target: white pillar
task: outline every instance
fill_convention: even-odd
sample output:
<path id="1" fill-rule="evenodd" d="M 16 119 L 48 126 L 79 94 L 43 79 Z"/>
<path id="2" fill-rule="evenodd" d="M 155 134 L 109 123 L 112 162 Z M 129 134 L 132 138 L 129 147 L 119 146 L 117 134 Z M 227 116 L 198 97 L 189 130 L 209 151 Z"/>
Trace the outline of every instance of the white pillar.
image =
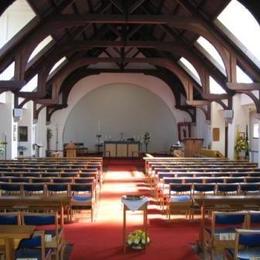
<path id="1" fill-rule="evenodd" d="M 47 142 L 47 135 L 46 116 L 46 108 L 44 108 L 40 111 L 39 115 L 38 120 L 34 122 L 35 124 L 35 143 L 39 145 L 42 148 L 39 148 L 39 155 L 40 157 L 44 157 L 46 156 Z"/>
<path id="2" fill-rule="evenodd" d="M 237 135 L 237 131 L 244 132 L 245 134 L 246 130 L 246 126 L 249 125 L 249 108 L 246 106 L 242 106 L 241 103 L 241 94 L 235 94 L 233 98 L 233 108 L 234 114 L 232 123 L 228 125 L 228 158 L 231 159 L 235 159 L 235 153 L 234 149 Z"/>
<path id="3" fill-rule="evenodd" d="M 259 138 L 258 137 L 258 141 L 257 152 L 258 150 L 257 157 L 258 167 L 260 167 L 260 138 Z M 260 113 L 257 113 L 256 116 L 258 123 L 258 136 L 260 137 L 260 117 Z"/>
<path id="4" fill-rule="evenodd" d="M 225 136 L 225 121 L 223 115 L 223 108 L 218 104 L 214 102 L 211 105 L 211 129 L 216 128 L 218 128 L 220 133 L 220 137 L 219 140 L 212 141 L 214 140 L 212 138 L 211 141 L 211 148 L 212 150 L 216 150 L 220 152 L 224 155 L 225 153 L 225 142 L 224 144 Z M 212 135 L 211 133 L 210 131 L 210 135 Z"/>
<path id="5" fill-rule="evenodd" d="M 5 103 L 0 103 L 0 111 L 1 109 L 0 118 L 0 122 L 2 122 L 0 125 L 0 141 L 3 141 L 7 143 L 6 147 L 6 159 L 13 159 L 17 157 L 17 124 L 14 120 L 13 115 L 14 99 L 14 95 L 10 92 L 6 92 L 6 96 L 4 102 Z M 4 153 L 2 157 L 3 158 L 5 157 Z"/>

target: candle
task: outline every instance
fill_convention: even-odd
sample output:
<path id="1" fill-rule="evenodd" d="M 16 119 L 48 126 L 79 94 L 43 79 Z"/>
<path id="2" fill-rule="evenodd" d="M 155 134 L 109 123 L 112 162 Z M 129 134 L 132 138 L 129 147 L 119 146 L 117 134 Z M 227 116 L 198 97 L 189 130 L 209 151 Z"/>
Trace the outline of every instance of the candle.
<path id="1" fill-rule="evenodd" d="M 101 123 L 99 119 L 98 121 L 98 133 L 102 132 L 101 131 Z"/>

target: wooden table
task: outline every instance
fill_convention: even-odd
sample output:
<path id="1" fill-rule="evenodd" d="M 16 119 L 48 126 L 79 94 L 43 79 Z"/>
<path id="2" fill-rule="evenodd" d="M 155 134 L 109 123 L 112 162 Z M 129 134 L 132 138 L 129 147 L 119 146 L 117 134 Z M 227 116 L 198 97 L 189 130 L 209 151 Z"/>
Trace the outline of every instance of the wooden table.
<path id="1" fill-rule="evenodd" d="M 27 226 L 15 225 L 0 225 L 0 239 L 4 239 L 5 253 L 5 259 L 8 260 L 13 260 L 14 258 L 14 252 L 18 245 L 13 242 L 17 239 L 19 241 L 26 238 L 30 238 L 34 232 L 35 226 L 25 225 Z"/>
<path id="2" fill-rule="evenodd" d="M 68 207 L 69 209 L 71 201 L 71 198 L 67 196 L 54 196 L 50 197 L 44 196 L 0 196 L 0 209 L 11 209 L 9 208 L 22 210 L 27 209 L 37 209 L 44 210 L 48 209 L 53 210 L 60 212 L 61 222 L 61 226 L 65 225 L 64 224 L 64 208 Z"/>
<path id="3" fill-rule="evenodd" d="M 243 210 L 248 209 L 248 210 L 253 209 L 255 205 L 260 207 L 260 195 L 243 195 L 245 196 L 237 195 L 228 195 L 224 196 L 212 195 L 206 195 L 202 196 L 194 196 L 194 199 L 195 203 L 199 204 L 199 205 L 201 209 L 201 216 L 200 237 L 200 244 L 202 245 L 204 237 L 203 236 L 203 232 L 205 225 L 205 215 L 207 210 L 212 209 L 212 210 L 216 209 L 216 206 L 227 205 L 229 210 L 229 211 L 233 209 L 235 210 L 239 209 Z"/>
<path id="4" fill-rule="evenodd" d="M 128 208 L 128 206 L 122 200 L 123 204 L 123 249 L 124 253 L 126 252 L 127 240 L 126 219 L 126 212 L 129 211 L 133 211 L 133 209 Z M 145 235 L 146 233 L 145 240 L 145 247 L 147 244 L 147 238 L 148 232 L 147 234 L 148 228 L 148 217 L 147 210 L 148 200 L 147 200 L 137 209 L 135 210 L 143 211 L 143 224 Z"/>

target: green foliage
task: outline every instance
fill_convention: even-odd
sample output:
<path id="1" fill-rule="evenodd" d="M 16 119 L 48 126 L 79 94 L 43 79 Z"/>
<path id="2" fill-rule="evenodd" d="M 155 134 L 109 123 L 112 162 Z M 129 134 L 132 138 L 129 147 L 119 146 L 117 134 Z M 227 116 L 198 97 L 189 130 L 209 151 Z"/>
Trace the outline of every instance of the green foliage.
<path id="1" fill-rule="evenodd" d="M 146 244 L 146 238 L 145 240 L 146 233 L 142 230 L 136 230 L 132 232 L 128 235 L 128 237 L 127 242 L 130 247 L 138 247 L 136 246 L 144 247 Z M 150 241 L 150 239 L 147 233 L 147 245 Z"/>
<path id="2" fill-rule="evenodd" d="M 242 135 L 238 135 L 237 140 L 236 138 L 235 149 L 236 153 L 240 153 L 242 151 L 246 151 L 250 148 L 249 147 L 248 141 L 246 137 Z"/>

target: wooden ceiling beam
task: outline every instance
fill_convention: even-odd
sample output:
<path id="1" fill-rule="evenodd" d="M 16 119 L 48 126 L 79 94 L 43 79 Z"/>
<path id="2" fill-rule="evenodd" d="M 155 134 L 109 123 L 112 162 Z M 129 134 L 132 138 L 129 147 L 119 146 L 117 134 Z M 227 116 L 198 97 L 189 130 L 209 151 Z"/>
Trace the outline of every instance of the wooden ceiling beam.
<path id="1" fill-rule="evenodd" d="M 245 72 L 255 81 L 260 81 L 260 71 L 258 67 L 250 60 L 248 56 L 241 51 L 238 46 L 233 43 L 212 21 L 207 20 L 197 12 L 196 8 L 189 3 L 188 1 L 180 0 L 176 0 L 177 2 L 195 18 L 199 20 L 199 23 L 203 28 L 205 30 L 209 33 L 214 36 L 217 41 L 225 48 L 230 52 L 230 55 L 235 55 L 238 61 L 238 62 Z"/>
<path id="2" fill-rule="evenodd" d="M 7 89 L 11 91 L 16 90 L 18 90 L 22 88 L 22 86 L 24 86 L 26 82 L 22 80 L 0 80 L 0 89 Z"/>
<path id="3" fill-rule="evenodd" d="M 228 81 L 227 86 L 231 89 L 237 91 L 247 91 L 260 90 L 260 83 L 229 83 Z"/>
<path id="4" fill-rule="evenodd" d="M 129 13 L 131 14 L 132 13 L 136 10 L 142 5 L 143 5 L 146 0 L 141 0 L 137 1 L 132 5 L 131 6 L 129 9 Z"/>
<path id="5" fill-rule="evenodd" d="M 61 29 L 67 27 L 71 27 L 78 26 L 90 23 L 102 24 L 106 23 L 113 24 L 155 24 L 153 25 L 160 24 L 167 24 L 169 23 L 178 26 L 186 26 L 190 24 L 195 25 L 199 23 L 199 19 L 191 17 L 183 16 L 161 15 L 133 15 L 126 17 L 122 15 L 108 15 L 88 14 L 86 15 L 57 15 L 51 18 L 48 22 L 49 26 L 53 26 L 53 29 Z"/>
<path id="6" fill-rule="evenodd" d="M 110 0 L 111 3 L 122 13 L 124 13 L 124 9 L 121 3 L 117 0 Z"/>

